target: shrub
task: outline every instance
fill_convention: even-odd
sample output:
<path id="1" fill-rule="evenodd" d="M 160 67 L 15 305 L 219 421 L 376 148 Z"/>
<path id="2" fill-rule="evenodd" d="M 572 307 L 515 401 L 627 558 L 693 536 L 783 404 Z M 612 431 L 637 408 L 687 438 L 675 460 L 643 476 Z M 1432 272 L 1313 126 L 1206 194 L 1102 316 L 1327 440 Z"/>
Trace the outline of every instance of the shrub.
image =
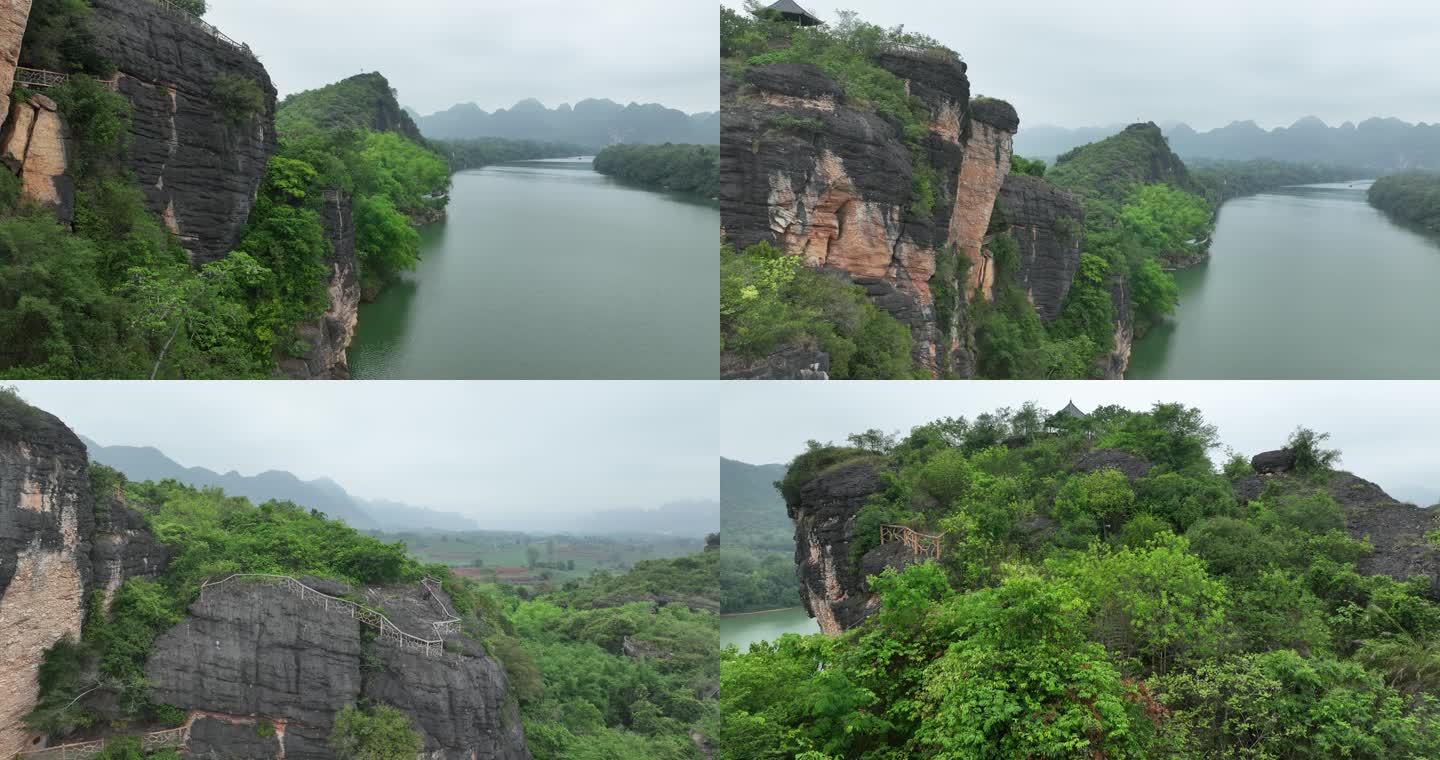
<path id="1" fill-rule="evenodd" d="M 252 79 L 241 76 L 227 73 L 218 75 L 212 84 L 211 98 L 217 108 L 226 118 L 229 123 L 236 126 L 246 123 L 250 118 L 263 112 L 265 107 L 265 95 Z"/>
<path id="2" fill-rule="evenodd" d="M 414 757 L 422 748 L 421 736 L 412 726 L 409 717 L 392 706 L 378 704 L 365 708 L 358 708 L 354 705 L 347 705 L 336 715 L 329 743 L 342 760 L 396 760 Z"/>

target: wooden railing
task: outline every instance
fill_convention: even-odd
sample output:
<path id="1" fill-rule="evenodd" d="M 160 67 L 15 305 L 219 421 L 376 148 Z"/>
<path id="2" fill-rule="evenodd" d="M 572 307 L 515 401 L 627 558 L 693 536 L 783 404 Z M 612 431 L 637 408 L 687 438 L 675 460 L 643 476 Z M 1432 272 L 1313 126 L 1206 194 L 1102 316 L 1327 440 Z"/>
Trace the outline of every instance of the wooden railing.
<path id="1" fill-rule="evenodd" d="M 422 586 L 429 592 L 431 598 L 439 608 L 442 614 L 449 618 L 432 622 L 432 626 L 438 635 L 453 634 L 459 633 L 461 618 L 448 608 L 440 594 L 441 589 L 439 582 L 426 576 L 421 581 Z"/>
<path id="2" fill-rule="evenodd" d="M 100 739 L 61 745 L 34 750 L 21 751 L 15 757 L 29 760 L 87 760 L 101 753 L 104 749 L 108 739 Z M 169 748 L 183 748 L 188 742 L 190 730 L 188 725 L 177 728 L 148 733 L 140 735 L 142 752 L 148 753 Z"/>
<path id="3" fill-rule="evenodd" d="M 906 526 L 894 525 L 882 525 L 880 531 L 881 543 L 903 543 L 914 555 L 940 560 L 944 534 L 928 534 L 918 532 Z"/>
<path id="4" fill-rule="evenodd" d="M 206 581 L 201 588 L 202 602 L 205 589 L 217 586 L 237 578 L 262 578 L 283 582 L 287 589 L 305 601 L 328 610 L 344 612 L 361 623 L 376 630 L 380 639 L 406 650 L 421 653 L 429 657 L 444 657 L 444 638 L 425 639 L 403 631 L 379 611 L 342 598 L 331 596 L 310 587 L 290 576 L 254 573 L 231 574 L 220 581 Z"/>
<path id="5" fill-rule="evenodd" d="M 188 22 L 200 28 L 216 39 L 242 51 L 249 51 L 249 46 L 236 41 L 224 34 L 217 28 L 193 13 L 176 5 L 168 0 L 150 0 L 172 13 L 183 18 Z"/>
<path id="6" fill-rule="evenodd" d="M 48 89 L 65 83 L 69 78 L 68 74 L 46 70 L 21 67 L 16 67 L 15 71 L 14 86 L 32 89 Z M 104 86 L 112 91 L 118 89 L 118 75 L 110 80 L 97 80 Z"/>

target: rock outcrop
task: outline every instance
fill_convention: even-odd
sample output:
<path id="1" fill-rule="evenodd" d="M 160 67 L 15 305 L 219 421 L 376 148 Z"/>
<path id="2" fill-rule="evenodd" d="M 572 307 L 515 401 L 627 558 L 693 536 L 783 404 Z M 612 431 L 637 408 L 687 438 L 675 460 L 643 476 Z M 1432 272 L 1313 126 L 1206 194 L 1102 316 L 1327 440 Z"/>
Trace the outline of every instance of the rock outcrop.
<path id="1" fill-rule="evenodd" d="M 94 508 L 84 444 L 62 423 L 53 416 L 0 394 L 0 757 L 10 757 L 39 738 L 24 727 L 20 719 L 32 709 L 38 696 L 37 672 L 45 650 L 66 636 L 78 637 L 83 620 L 87 593 L 92 587 L 91 539 L 94 527 Z"/>
<path id="2" fill-rule="evenodd" d="M 866 458 L 831 468 L 801 487 L 798 503 L 787 503 L 787 511 L 795 526 L 797 573 L 801 582 L 801 597 L 807 611 L 818 623 L 823 632 L 833 635 L 858 625 L 877 605 L 851 555 L 855 516 L 868 498 L 883 487 L 880 478 L 880 459 Z"/>
<path id="3" fill-rule="evenodd" d="M 424 738 L 424 756 L 441 760 L 529 760 L 516 704 L 508 697 L 505 670 L 477 644 L 461 637 L 454 642 L 459 651 L 434 657 L 403 650 L 383 640 L 368 641 L 359 622 L 346 612 L 311 603 L 272 583 L 233 581 L 206 589 L 185 620 L 157 638 L 146 669 L 155 699 L 207 717 L 204 742 L 223 748 L 228 739 L 254 745 L 257 725 L 266 721 L 278 730 L 244 755 L 214 755 L 219 757 L 296 758 L 297 742 L 305 747 L 303 757 L 334 758 L 326 743 L 336 712 L 365 698 L 390 704 L 407 714 Z M 418 635 L 432 635 L 427 623 L 420 624 L 417 609 L 425 608 L 424 589 L 410 586 L 385 590 L 385 612 L 396 624 Z M 350 587 L 311 579 L 302 580 L 328 594 L 350 594 Z"/>
<path id="4" fill-rule="evenodd" d="M 1113 468 L 1125 475 L 1132 483 L 1147 476 L 1151 468 L 1150 463 L 1126 452 L 1115 449 L 1096 449 L 1080 456 L 1075 462 L 1072 468 L 1077 473 L 1090 473 Z"/>
<path id="5" fill-rule="evenodd" d="M 1296 453 L 1288 448 L 1273 451 L 1265 452 L 1255 455 L 1251 460 L 1251 466 L 1257 474 L 1273 474 L 1289 472 L 1294 468 L 1296 461 Z"/>
<path id="6" fill-rule="evenodd" d="M 1386 575 L 1402 580 L 1418 576 L 1429 578 L 1429 596 L 1440 601 L 1440 551 L 1426 541 L 1426 533 L 1440 529 L 1440 512 L 1397 501 L 1375 484 L 1347 472 L 1335 474 L 1327 484 L 1327 492 L 1344 510 L 1347 530 L 1353 538 L 1368 540 L 1373 548 L 1372 553 L 1356 561 L 1357 571 L 1367 575 Z"/>
<path id="7" fill-rule="evenodd" d="M 766 240 L 814 267 L 842 272 L 865 289 L 873 302 L 912 330 L 914 362 L 938 376 L 943 370 L 964 376 L 973 372 L 973 358 L 963 350 L 962 308 L 953 310 L 952 324 L 940 325 L 931 286 L 941 250 L 952 247 L 971 260 L 969 283 L 941 283 L 964 297 L 977 288 L 986 296 L 994 274 L 982 249 L 994 202 L 1008 169 L 1018 119 L 1007 103 L 980 100 L 972 104 L 965 63 L 946 54 L 899 50 L 879 56 L 875 63 L 903 80 L 928 113 L 929 124 L 914 156 L 894 120 L 848 104 L 842 88 L 819 68 L 804 64 L 777 64 L 748 68 L 742 82 L 727 78 L 722 84 L 721 149 L 720 169 L 722 224 L 726 236 L 740 248 Z M 935 202 L 928 208 L 916 203 L 915 167 L 928 165 Z"/>
<path id="8" fill-rule="evenodd" d="M 223 257 L 237 244 L 275 146 L 275 89 L 264 67 L 248 48 L 223 39 L 196 17 L 159 3 L 128 0 L 90 0 L 92 29 L 98 55 L 118 66 L 118 90 L 132 106 L 127 164 L 143 190 L 148 208 L 162 218 L 198 265 Z M 261 113 L 236 113 L 218 92 L 241 81 L 249 82 L 263 94 Z"/>
<path id="9" fill-rule="evenodd" d="M 797 345 L 789 345 L 758 361 L 751 363 L 725 362 L 721 369 L 721 379 L 774 380 L 794 379 L 799 380 L 829 380 L 830 358 L 826 352 Z"/>
<path id="10" fill-rule="evenodd" d="M 27 25 L 32 0 L 0 0 L 0 126 L 4 126 L 10 107 L 10 98 L 14 83 L 15 69 L 18 63 L 21 46 Z"/>
<path id="11" fill-rule="evenodd" d="M 292 379 L 349 379 L 347 352 L 357 324 L 361 293 L 356 266 L 352 196 L 339 191 L 326 193 L 322 218 L 327 238 L 331 245 L 331 253 L 327 259 L 329 307 L 319 318 L 300 324 L 297 329 L 298 337 L 310 348 L 303 357 L 279 357 L 279 373 Z"/>
<path id="12" fill-rule="evenodd" d="M 1077 197 L 1036 177 L 1012 174 L 1006 178 L 999 195 L 999 214 L 1019 248 L 1019 268 L 1014 274 L 1017 284 L 1025 291 L 1041 320 L 1047 323 L 1058 317 L 1078 271 L 1084 219 L 1083 207 Z"/>
<path id="13" fill-rule="evenodd" d="M 57 104 L 47 96 L 31 93 L 26 100 L 15 99 L 10 104 L 9 115 L 0 131 L 0 163 L 21 179 L 25 197 L 50 209 L 60 221 L 68 225 L 74 218 L 74 182 L 69 173 L 74 150 L 69 129 L 59 114 Z"/>

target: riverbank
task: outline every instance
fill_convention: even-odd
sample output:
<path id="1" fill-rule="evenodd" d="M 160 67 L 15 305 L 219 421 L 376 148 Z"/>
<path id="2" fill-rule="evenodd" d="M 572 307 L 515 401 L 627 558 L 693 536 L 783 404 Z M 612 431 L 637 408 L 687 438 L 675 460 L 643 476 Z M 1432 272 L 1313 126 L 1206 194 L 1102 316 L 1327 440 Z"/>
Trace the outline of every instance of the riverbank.
<path id="1" fill-rule="evenodd" d="M 721 618 L 734 618 L 757 615 L 762 615 L 772 613 L 785 612 L 795 610 L 803 610 L 801 606 L 788 607 L 746 612 L 730 613 L 721 612 Z"/>
<path id="2" fill-rule="evenodd" d="M 1440 241 L 1395 222 L 1367 202 L 1368 181 L 1287 187 L 1228 201 L 1221 207 L 1208 262 L 1174 273 L 1181 297 L 1175 315 L 1154 325 L 1142 340 L 1135 342 L 1127 379 L 1423 379 L 1440 377 L 1440 354 L 1422 348 L 1434 344 L 1430 326 L 1440 321 L 1440 306 L 1429 292 L 1440 278 Z"/>

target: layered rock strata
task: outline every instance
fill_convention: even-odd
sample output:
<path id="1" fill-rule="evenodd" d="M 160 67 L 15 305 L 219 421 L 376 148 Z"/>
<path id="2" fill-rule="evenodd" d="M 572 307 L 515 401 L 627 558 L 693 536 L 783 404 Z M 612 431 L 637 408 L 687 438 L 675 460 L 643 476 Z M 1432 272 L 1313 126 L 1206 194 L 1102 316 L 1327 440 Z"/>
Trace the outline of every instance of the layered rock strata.
<path id="1" fill-rule="evenodd" d="M 999 101 L 971 101 L 965 63 L 945 54 L 898 51 L 879 56 L 877 64 L 899 77 L 928 113 L 927 129 L 913 153 L 895 120 L 849 104 L 841 87 L 819 68 L 804 64 L 777 64 L 749 68 L 741 81 L 722 82 L 721 197 L 723 233 L 740 248 L 765 240 L 816 268 L 841 272 L 865 289 L 873 303 L 912 329 L 914 362 L 937 376 L 944 370 L 965 376 L 973 372 L 973 355 L 964 349 L 963 309 L 952 309 L 951 324 L 940 325 L 931 285 L 941 250 L 952 246 L 971 261 L 969 283 L 943 283 L 952 293 L 988 295 L 994 276 L 982 246 L 995 200 L 1009 168 L 1013 136 L 1019 124 L 1014 109 Z M 916 170 L 928 173 L 934 201 L 929 208 L 916 202 Z"/>
<path id="2" fill-rule="evenodd" d="M 148 209 L 160 216 L 198 265 L 221 258 L 237 245 L 276 143 L 274 120 L 276 91 L 267 72 L 248 48 L 227 40 L 200 19 L 163 3 L 129 0 L 89 0 L 97 54 L 118 66 L 118 90 L 132 105 L 127 165 L 143 189 Z M 257 113 L 236 112 L 238 105 L 224 95 L 245 81 L 261 93 L 262 107 Z"/>
<path id="3" fill-rule="evenodd" d="M 1076 196 L 1053 186 L 1036 177 L 1010 174 L 1005 180 L 1000 193 L 998 209 L 1009 234 L 1019 246 L 1019 266 L 1014 275 L 1017 283 L 1026 293 L 1042 321 L 1048 323 L 1058 317 L 1078 271 L 1084 219 L 1083 206 Z"/>
<path id="4" fill-rule="evenodd" d="M 0 0 L 0 127 L 4 124 L 9 113 L 11 92 L 14 84 L 15 70 L 19 59 L 21 46 L 27 25 L 32 0 Z"/>

